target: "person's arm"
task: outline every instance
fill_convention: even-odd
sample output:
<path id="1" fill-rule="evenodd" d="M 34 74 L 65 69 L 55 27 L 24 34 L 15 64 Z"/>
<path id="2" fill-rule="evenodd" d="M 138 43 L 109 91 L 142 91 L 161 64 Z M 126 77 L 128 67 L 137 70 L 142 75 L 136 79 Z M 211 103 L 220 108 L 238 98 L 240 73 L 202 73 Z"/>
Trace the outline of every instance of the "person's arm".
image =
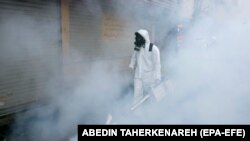
<path id="1" fill-rule="evenodd" d="M 137 51 L 134 51 L 132 56 L 131 59 L 129 66 L 129 68 L 135 69 L 136 65 L 136 57 Z"/>
<path id="2" fill-rule="evenodd" d="M 153 48 L 153 58 L 154 62 L 153 60 L 154 64 L 154 78 L 157 80 L 161 80 L 161 67 L 160 54 L 159 50 L 156 46 L 154 47 Z"/>

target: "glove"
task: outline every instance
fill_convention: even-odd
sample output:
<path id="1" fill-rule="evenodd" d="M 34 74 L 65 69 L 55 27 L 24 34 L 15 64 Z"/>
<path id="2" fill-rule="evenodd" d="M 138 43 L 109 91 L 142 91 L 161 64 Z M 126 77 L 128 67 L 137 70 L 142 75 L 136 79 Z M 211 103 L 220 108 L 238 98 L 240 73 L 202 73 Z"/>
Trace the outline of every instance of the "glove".
<path id="1" fill-rule="evenodd" d="M 155 78 L 154 83 L 155 88 L 157 86 L 161 83 L 161 79 L 159 78 Z"/>
<path id="2" fill-rule="evenodd" d="M 130 68 L 133 70 L 135 70 L 135 66 L 136 67 L 134 63 L 132 61 L 129 65 L 129 69 Z"/>
<path id="3" fill-rule="evenodd" d="M 131 64 L 130 63 L 129 68 L 130 68 L 134 70 L 134 66 Z"/>

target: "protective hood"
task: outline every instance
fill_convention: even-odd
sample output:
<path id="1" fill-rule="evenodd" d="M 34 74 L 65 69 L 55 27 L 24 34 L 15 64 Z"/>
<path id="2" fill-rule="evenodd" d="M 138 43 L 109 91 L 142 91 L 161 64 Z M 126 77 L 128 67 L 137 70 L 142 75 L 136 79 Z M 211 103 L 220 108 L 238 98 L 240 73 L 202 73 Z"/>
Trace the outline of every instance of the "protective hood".
<path id="1" fill-rule="evenodd" d="M 149 35 L 148 31 L 144 29 L 141 29 L 136 32 L 139 33 L 145 40 L 145 48 L 148 50 L 150 42 Z"/>

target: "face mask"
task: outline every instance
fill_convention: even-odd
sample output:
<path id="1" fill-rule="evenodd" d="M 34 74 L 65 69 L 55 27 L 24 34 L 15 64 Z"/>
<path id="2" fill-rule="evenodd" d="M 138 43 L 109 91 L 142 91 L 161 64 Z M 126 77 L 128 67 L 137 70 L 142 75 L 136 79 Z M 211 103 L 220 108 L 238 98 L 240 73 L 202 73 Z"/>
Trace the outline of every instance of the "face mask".
<path id="1" fill-rule="evenodd" d="M 136 32 L 135 35 L 135 43 L 134 41 L 135 46 L 140 47 L 141 47 L 145 44 L 145 40 L 140 34 Z"/>

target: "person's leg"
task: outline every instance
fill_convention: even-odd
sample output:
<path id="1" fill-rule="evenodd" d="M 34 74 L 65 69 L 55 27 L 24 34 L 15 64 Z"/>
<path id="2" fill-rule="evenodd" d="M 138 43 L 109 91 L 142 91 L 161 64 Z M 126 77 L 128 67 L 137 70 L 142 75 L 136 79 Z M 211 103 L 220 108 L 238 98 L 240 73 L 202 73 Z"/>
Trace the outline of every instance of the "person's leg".
<path id="1" fill-rule="evenodd" d="M 143 98 L 143 91 L 142 80 L 140 79 L 134 79 L 134 99 L 133 103 L 135 104 Z"/>
<path id="2" fill-rule="evenodd" d="M 146 94 L 147 95 L 152 95 L 154 82 L 151 78 L 145 78 L 143 81 L 143 89 L 144 93 L 143 91 L 145 97 Z"/>

